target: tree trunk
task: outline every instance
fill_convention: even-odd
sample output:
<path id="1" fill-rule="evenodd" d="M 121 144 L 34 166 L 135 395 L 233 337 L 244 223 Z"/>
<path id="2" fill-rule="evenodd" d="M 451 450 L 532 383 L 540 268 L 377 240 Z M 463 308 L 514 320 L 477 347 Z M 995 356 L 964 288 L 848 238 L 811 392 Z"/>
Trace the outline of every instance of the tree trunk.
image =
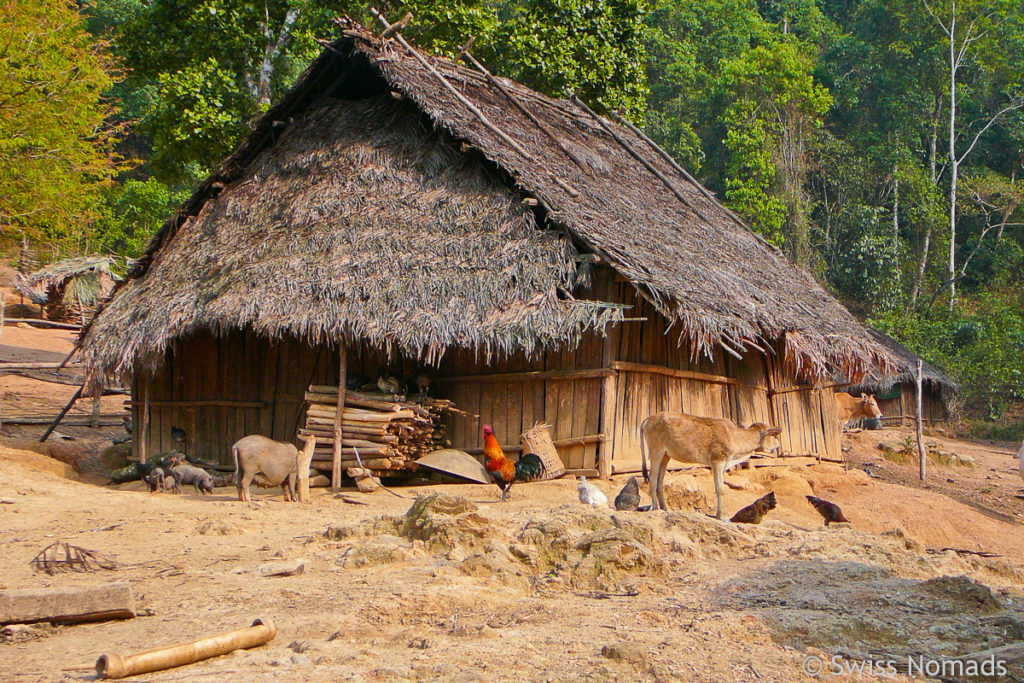
<path id="1" fill-rule="evenodd" d="M 951 5 L 951 12 L 949 30 L 950 88 L 949 137 L 948 144 L 951 175 L 949 197 L 949 224 L 950 228 L 948 273 L 950 293 L 949 304 L 950 311 L 954 308 L 956 297 L 956 210 L 958 171 L 959 162 L 956 155 L 955 145 L 956 139 L 956 86 L 957 64 L 955 32 L 956 20 L 956 5 L 955 0 Z"/>
<path id="2" fill-rule="evenodd" d="M 265 22 L 263 26 L 264 48 L 256 89 L 256 97 L 258 109 L 263 111 L 270 107 L 275 69 L 274 61 L 290 40 L 292 28 L 300 13 L 298 8 L 288 9 L 279 33 L 275 39 L 270 26 L 269 9 L 265 2 Z"/>

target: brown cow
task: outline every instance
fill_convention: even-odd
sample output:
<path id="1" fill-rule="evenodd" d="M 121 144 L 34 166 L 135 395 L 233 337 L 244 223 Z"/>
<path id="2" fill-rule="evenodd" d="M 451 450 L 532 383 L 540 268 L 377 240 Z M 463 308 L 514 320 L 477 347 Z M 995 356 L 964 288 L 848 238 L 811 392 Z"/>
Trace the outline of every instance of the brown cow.
<path id="1" fill-rule="evenodd" d="M 882 413 L 875 398 L 863 392 L 859 398 L 843 392 L 836 392 L 834 395 L 836 400 L 839 425 L 841 432 L 849 421 L 864 418 L 882 418 Z"/>

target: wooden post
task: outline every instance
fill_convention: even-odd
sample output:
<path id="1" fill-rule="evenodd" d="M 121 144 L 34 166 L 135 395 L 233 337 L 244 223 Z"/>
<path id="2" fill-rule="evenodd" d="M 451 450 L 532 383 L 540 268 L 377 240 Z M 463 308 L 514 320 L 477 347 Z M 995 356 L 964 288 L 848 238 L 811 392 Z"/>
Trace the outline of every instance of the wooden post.
<path id="1" fill-rule="evenodd" d="M 139 378 L 139 385 L 142 396 L 142 406 L 139 424 L 134 427 L 139 430 L 139 460 L 143 463 L 147 462 L 148 448 L 148 434 L 150 414 L 150 400 L 149 381 L 146 375 L 142 373 Z"/>
<path id="2" fill-rule="evenodd" d="M 91 429 L 98 429 L 100 425 L 100 412 L 101 404 L 99 395 L 95 395 L 92 400 L 92 413 L 90 425 Z"/>
<path id="3" fill-rule="evenodd" d="M 337 402 L 334 421 L 334 438 L 331 487 L 335 492 L 341 489 L 342 463 L 342 440 L 343 434 L 342 421 L 344 409 L 344 399 L 346 387 L 347 371 L 347 361 L 346 348 L 343 341 L 339 339 L 339 370 Z"/>
<path id="4" fill-rule="evenodd" d="M 922 361 L 919 357 L 917 361 L 916 374 L 916 399 L 915 403 L 916 431 L 917 442 L 919 458 L 919 477 L 921 481 L 925 481 L 926 471 L 926 453 L 923 442 L 922 407 Z"/>
<path id="5" fill-rule="evenodd" d="M 0 339 L 2 337 L 5 321 L 6 295 L 6 291 L 2 291 L 0 294 Z"/>
<path id="6" fill-rule="evenodd" d="M 135 603 L 130 585 L 126 580 L 99 585 L 0 591 L 0 624 L 47 622 L 74 623 L 115 619 L 127 619 L 135 617 Z"/>
<path id="7" fill-rule="evenodd" d="M 600 420 L 600 431 L 605 437 L 605 441 L 598 443 L 598 477 L 607 480 L 611 476 L 615 444 L 615 415 L 617 400 L 617 388 L 618 370 L 614 374 L 604 377 L 602 383 L 602 410 Z M 610 369 L 615 359 L 615 350 L 613 343 L 612 331 L 606 327 L 602 348 L 602 366 Z M 608 280 L 605 301 L 612 304 L 615 293 L 615 281 L 610 269 L 606 269 Z"/>

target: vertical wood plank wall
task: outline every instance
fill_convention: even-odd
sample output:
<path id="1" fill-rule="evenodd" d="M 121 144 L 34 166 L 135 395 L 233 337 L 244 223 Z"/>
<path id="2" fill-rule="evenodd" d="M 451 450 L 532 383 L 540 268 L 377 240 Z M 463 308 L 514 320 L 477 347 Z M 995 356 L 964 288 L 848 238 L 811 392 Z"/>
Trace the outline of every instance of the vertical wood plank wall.
<path id="1" fill-rule="evenodd" d="M 452 399 L 458 408 L 480 417 L 452 416 L 448 423 L 452 447 L 470 449 L 482 446 L 482 424 L 490 424 L 501 444 L 517 445 L 521 433 L 540 421 L 550 424 L 554 441 L 600 435 L 604 377 L 447 381 L 443 379 L 533 371 L 606 370 L 616 361 L 718 377 L 719 381 L 665 375 L 636 368 L 617 370 L 614 379 L 614 426 L 606 441 L 560 446 L 559 452 L 568 469 L 595 469 L 602 449 L 611 456 L 614 472 L 639 466 L 639 425 L 647 416 L 666 409 L 727 418 L 746 424 L 758 421 L 783 426 L 783 451 L 794 454 L 818 454 L 840 458 L 838 422 L 831 388 L 800 387 L 772 357 L 753 351 L 740 360 L 719 351 L 712 357 L 692 357 L 688 346 L 655 309 L 631 284 L 616 280 L 606 271 L 597 277 L 591 291 L 630 307 L 625 317 L 645 319 L 625 322 L 608 330 L 608 338 L 588 331 L 575 348 L 548 349 L 528 359 L 524 354 L 488 359 L 472 351 L 451 349 L 442 360 L 430 394 Z M 329 345 L 314 346 L 292 339 L 271 342 L 246 330 L 219 337 L 204 331 L 179 342 L 150 382 L 150 427 L 147 434 L 134 433 L 133 449 L 137 457 L 141 438 L 146 438 L 149 455 L 178 448 L 200 458 L 229 464 L 231 444 L 246 434 L 259 433 L 278 440 L 293 440 L 304 418 L 304 394 L 309 384 L 337 383 L 337 354 Z M 374 379 L 382 367 L 403 378 L 417 373 L 418 363 L 400 357 L 389 360 L 382 351 L 360 343 L 349 347 L 349 374 Z M 184 429 L 185 443 L 173 441 L 172 428 Z M 141 425 L 141 405 L 132 408 L 133 424 Z M 139 399 L 141 377 L 133 384 L 133 398 Z M 201 407 L 174 404 L 198 401 L 211 402 Z"/>

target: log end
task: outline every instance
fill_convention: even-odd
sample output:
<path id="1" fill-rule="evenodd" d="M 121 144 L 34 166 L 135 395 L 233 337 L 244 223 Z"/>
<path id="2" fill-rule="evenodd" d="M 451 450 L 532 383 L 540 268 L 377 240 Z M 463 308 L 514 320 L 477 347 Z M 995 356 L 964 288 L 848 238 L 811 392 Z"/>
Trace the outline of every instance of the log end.
<path id="1" fill-rule="evenodd" d="M 96 666 L 96 672 L 99 679 L 112 679 L 122 678 L 127 675 L 127 671 L 123 657 L 118 654 L 104 654 L 97 659 Z"/>

